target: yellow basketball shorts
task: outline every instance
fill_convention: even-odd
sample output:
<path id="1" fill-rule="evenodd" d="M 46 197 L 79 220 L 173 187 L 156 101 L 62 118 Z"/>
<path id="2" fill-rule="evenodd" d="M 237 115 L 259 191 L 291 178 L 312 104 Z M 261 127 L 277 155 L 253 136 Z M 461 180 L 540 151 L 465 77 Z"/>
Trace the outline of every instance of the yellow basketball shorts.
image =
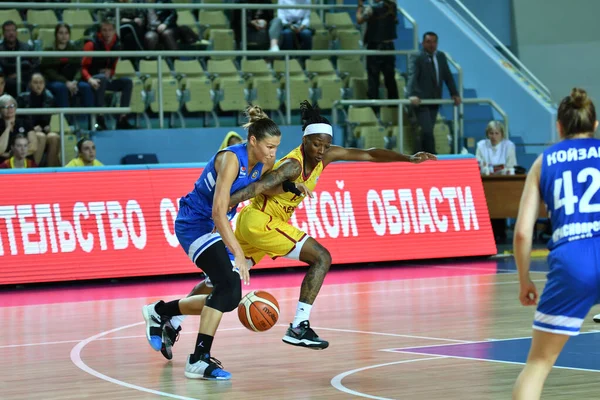
<path id="1" fill-rule="evenodd" d="M 266 255 L 273 259 L 286 256 L 293 252 L 298 253 L 297 260 L 300 249 L 296 249 L 297 244 L 303 245 L 304 241 L 308 238 L 306 233 L 284 221 L 273 217 L 257 209 L 247 206 L 240 213 L 237 218 L 235 235 L 243 250 L 246 257 L 256 264 Z"/>

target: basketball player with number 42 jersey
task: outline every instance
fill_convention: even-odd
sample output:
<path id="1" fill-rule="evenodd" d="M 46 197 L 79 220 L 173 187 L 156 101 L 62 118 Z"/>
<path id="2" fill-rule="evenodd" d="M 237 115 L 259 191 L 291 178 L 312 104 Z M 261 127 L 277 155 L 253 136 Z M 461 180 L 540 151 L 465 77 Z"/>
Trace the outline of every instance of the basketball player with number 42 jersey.
<path id="1" fill-rule="evenodd" d="M 309 320 L 310 312 L 332 262 L 331 256 L 327 249 L 314 239 L 288 222 L 298 205 L 304 200 L 303 196 L 286 191 L 285 184 L 277 193 L 261 194 L 255 196 L 255 183 L 232 194 L 232 202 L 238 199 L 253 198 L 253 202 L 241 211 L 236 222 L 235 236 L 246 257 L 256 264 L 266 255 L 272 258 L 284 257 L 309 263 L 309 268 L 301 285 L 300 296 L 295 317 L 283 338 L 284 342 L 291 345 L 316 349 L 325 349 L 330 344 L 318 336 L 310 326 Z M 384 149 L 354 149 L 332 146 L 333 130 L 328 120 L 321 116 L 318 108 L 305 101 L 301 105 L 303 124 L 303 140 L 301 145 L 277 162 L 272 171 L 287 179 L 287 184 L 299 188 L 302 193 L 310 193 L 315 188 L 318 178 L 326 166 L 336 161 L 407 162 L 417 163 L 437 159 L 434 155 L 422 152 L 411 156 Z M 171 354 L 170 347 L 176 338 L 179 321 L 174 320 L 165 325 L 163 338 L 167 339 L 164 343 L 166 353 Z M 210 281 L 208 278 L 203 284 L 197 285 L 192 294 L 206 294 L 211 292 Z"/>
<path id="2" fill-rule="evenodd" d="M 548 256 L 549 271 L 546 283 L 534 316 L 532 344 L 526 365 L 516 382 L 513 392 L 513 399 L 539 399 L 547 376 L 569 337 L 578 335 L 583 322 L 592 306 L 600 302 L 600 141 L 592 136 L 598 125 L 594 105 L 584 90 L 575 88 L 560 104 L 557 115 L 557 129 L 562 140 L 544 151 L 534 163 L 528 175 L 521 200 L 515 232 L 514 251 L 520 282 L 519 301 L 526 306 L 537 305 L 538 292 L 529 275 L 533 230 L 539 212 L 540 200 L 545 202 L 551 220 L 552 236 L 548 244 L 550 252 Z"/>

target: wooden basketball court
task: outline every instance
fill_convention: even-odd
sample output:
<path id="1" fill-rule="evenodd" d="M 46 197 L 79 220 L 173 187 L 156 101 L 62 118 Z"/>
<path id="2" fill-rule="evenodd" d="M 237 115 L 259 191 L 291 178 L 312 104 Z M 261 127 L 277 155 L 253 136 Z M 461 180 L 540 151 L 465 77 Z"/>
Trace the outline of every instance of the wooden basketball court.
<path id="1" fill-rule="evenodd" d="M 518 284 L 512 259 L 378 267 L 370 266 L 332 270 L 311 313 L 311 323 L 319 335 L 331 342 L 330 347 L 322 352 L 286 345 L 281 339 L 295 311 L 303 271 L 254 271 L 248 290 L 262 289 L 271 292 L 280 302 L 281 317 L 277 326 L 265 333 L 253 333 L 241 326 L 235 312 L 225 315 L 212 352 L 233 375 L 230 382 L 217 382 L 186 379 L 183 372 L 187 354 L 193 350 L 199 317 L 190 317 L 184 322 L 181 338 L 173 348 L 174 358 L 170 363 L 150 348 L 145 337 L 141 306 L 161 298 L 169 300 L 185 295 L 197 279 L 96 284 L 75 284 L 33 289 L 6 289 L 0 293 L 0 320 L 4 329 L 0 342 L 2 365 L 0 391 L 2 399 L 153 399 L 161 397 L 179 399 L 347 399 L 360 397 L 374 399 L 507 399 L 527 353 L 534 309 L 521 307 L 517 299 Z M 568 353 L 550 375 L 544 395 L 545 399 L 596 399 L 600 390 L 598 347 L 600 336 L 592 331 L 598 327 L 589 317 L 581 330 L 588 333 L 571 340 Z M 545 280 L 545 262 L 539 262 L 538 271 L 531 274 L 541 290 Z"/>

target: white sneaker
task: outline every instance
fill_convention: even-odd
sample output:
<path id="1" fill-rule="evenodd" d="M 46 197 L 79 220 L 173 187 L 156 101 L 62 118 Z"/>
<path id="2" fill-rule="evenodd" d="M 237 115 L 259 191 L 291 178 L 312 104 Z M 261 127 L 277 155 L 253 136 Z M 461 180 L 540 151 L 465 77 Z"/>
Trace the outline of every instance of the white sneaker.
<path id="1" fill-rule="evenodd" d="M 278 45 L 274 45 L 270 47 L 269 51 L 276 52 L 280 51 L 280 49 Z"/>
<path id="2" fill-rule="evenodd" d="M 596 314 L 593 318 L 593 321 L 597 323 L 600 323 L 600 314 Z"/>
<path id="3" fill-rule="evenodd" d="M 223 369 L 219 360 L 213 358 L 208 354 L 204 354 L 201 359 L 192 364 L 189 358 L 193 355 L 188 355 L 185 370 L 185 377 L 192 379 L 217 380 L 228 380 L 231 378 L 231 374 Z"/>
<path id="4" fill-rule="evenodd" d="M 160 301 L 144 306 L 142 310 L 143 316 L 146 323 L 146 336 L 149 343 L 152 348 L 156 351 L 160 351 L 162 346 L 162 325 L 161 318 L 157 312 L 156 313 L 155 307 L 158 303 L 163 301 Z"/>

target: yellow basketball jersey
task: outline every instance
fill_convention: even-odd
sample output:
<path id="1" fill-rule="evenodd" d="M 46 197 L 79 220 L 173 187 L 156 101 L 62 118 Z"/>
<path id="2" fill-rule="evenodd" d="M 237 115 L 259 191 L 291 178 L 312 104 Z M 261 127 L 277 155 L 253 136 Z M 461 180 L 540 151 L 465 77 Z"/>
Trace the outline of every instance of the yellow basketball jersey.
<path id="1" fill-rule="evenodd" d="M 273 196 L 259 195 L 254 198 L 250 206 L 260 210 L 271 216 L 285 221 L 289 220 L 298 205 L 304 200 L 304 196 L 298 196 L 289 192 Z M 304 183 L 310 190 L 314 190 L 317 183 L 318 178 L 323 170 L 323 164 L 321 160 L 308 177 L 304 174 L 303 151 L 301 145 L 293 150 L 275 164 L 273 168 L 277 169 L 285 159 L 294 159 L 299 161 L 302 168 L 302 172 L 298 178 L 293 183 Z"/>

